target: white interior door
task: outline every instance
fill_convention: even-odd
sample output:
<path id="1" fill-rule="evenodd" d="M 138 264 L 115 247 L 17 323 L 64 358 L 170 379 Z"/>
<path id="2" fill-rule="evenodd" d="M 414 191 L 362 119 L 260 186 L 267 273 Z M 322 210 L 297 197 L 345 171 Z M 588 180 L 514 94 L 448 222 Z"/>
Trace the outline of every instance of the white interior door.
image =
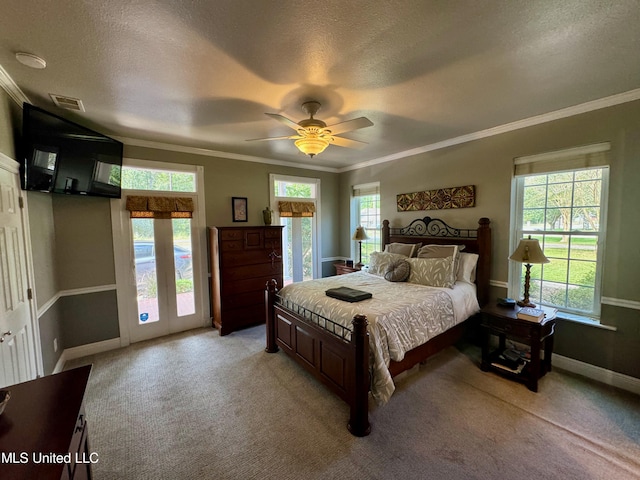
<path id="1" fill-rule="evenodd" d="M 0 164 L 0 387 L 34 379 L 37 374 L 35 341 L 34 337 L 30 303 L 28 295 L 27 259 L 24 240 L 24 220 L 19 203 L 19 179 L 17 170 L 7 169 L 3 160 Z"/>

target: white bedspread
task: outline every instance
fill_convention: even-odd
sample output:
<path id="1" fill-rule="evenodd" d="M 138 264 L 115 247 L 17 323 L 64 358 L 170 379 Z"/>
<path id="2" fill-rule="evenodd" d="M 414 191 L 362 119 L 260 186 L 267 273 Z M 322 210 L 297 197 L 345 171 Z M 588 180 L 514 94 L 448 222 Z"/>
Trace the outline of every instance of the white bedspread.
<path id="1" fill-rule="evenodd" d="M 424 343 L 479 311 L 475 285 L 459 282 L 455 284 L 453 289 L 430 287 L 402 282 L 389 282 L 382 277 L 364 272 L 348 274 L 292 284 L 284 287 L 279 293 L 283 298 L 342 325 L 350 327 L 355 314 L 366 314 L 369 325 L 372 376 L 371 393 L 378 404 L 386 404 L 395 389 L 388 367 L 391 360 L 402 361 L 406 352 Z M 352 303 L 326 297 L 325 290 L 344 286 L 372 293 L 372 299 Z"/>

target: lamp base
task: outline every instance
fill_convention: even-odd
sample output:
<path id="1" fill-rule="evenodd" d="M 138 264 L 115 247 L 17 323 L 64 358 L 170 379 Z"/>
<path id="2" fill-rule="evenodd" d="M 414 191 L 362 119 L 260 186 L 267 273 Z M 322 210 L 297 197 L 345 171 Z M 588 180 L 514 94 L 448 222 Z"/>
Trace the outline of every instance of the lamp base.
<path id="1" fill-rule="evenodd" d="M 536 305 L 530 302 L 526 302 L 523 300 L 519 300 L 518 302 L 517 300 L 517 305 L 521 307 L 525 307 L 536 308 Z"/>

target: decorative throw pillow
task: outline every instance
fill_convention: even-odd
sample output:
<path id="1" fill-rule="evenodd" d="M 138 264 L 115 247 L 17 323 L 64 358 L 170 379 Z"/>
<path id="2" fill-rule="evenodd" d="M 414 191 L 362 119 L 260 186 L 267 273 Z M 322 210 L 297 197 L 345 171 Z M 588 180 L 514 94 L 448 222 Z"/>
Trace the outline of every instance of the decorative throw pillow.
<path id="1" fill-rule="evenodd" d="M 406 281 L 409 277 L 410 273 L 410 264 L 405 260 L 396 260 L 391 263 L 388 267 L 383 277 L 388 281 L 393 282 L 402 282 Z"/>
<path id="2" fill-rule="evenodd" d="M 465 245 L 452 245 L 430 244 L 422 247 L 419 251 L 417 257 L 420 258 L 440 258 L 451 257 L 453 258 L 452 267 L 452 275 L 454 283 L 458 272 L 459 264 L 459 257 L 460 251 L 464 249 Z"/>
<path id="3" fill-rule="evenodd" d="M 410 273 L 408 282 L 428 286 L 452 288 L 455 281 L 455 277 L 453 267 L 453 257 L 448 257 L 444 258 L 424 258 L 406 259 L 410 265 Z"/>
<path id="4" fill-rule="evenodd" d="M 384 252 L 389 253 L 393 253 L 400 254 L 404 255 L 408 257 L 416 257 L 418 252 L 422 245 L 422 243 L 413 244 L 399 243 L 390 243 L 385 246 Z"/>
<path id="5" fill-rule="evenodd" d="M 388 267 L 393 261 L 402 260 L 408 258 L 405 256 L 400 254 L 380 252 L 372 252 L 370 256 L 368 272 L 375 275 L 382 276 L 386 273 Z"/>
<path id="6" fill-rule="evenodd" d="M 472 253 L 463 253 L 465 252 L 459 254 L 458 270 L 457 275 L 457 281 L 460 281 L 468 283 L 474 283 L 476 278 L 476 267 L 479 255 Z"/>

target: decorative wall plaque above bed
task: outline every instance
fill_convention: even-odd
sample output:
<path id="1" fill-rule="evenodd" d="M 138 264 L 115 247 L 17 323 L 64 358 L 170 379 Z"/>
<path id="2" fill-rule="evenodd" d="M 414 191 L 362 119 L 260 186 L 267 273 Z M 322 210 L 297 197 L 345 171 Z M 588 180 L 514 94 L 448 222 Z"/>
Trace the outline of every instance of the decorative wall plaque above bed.
<path id="1" fill-rule="evenodd" d="M 406 211 L 431 210 L 440 209 L 466 208 L 475 206 L 475 184 L 466 186 L 452 187 L 397 195 L 397 211 L 401 212 Z"/>

